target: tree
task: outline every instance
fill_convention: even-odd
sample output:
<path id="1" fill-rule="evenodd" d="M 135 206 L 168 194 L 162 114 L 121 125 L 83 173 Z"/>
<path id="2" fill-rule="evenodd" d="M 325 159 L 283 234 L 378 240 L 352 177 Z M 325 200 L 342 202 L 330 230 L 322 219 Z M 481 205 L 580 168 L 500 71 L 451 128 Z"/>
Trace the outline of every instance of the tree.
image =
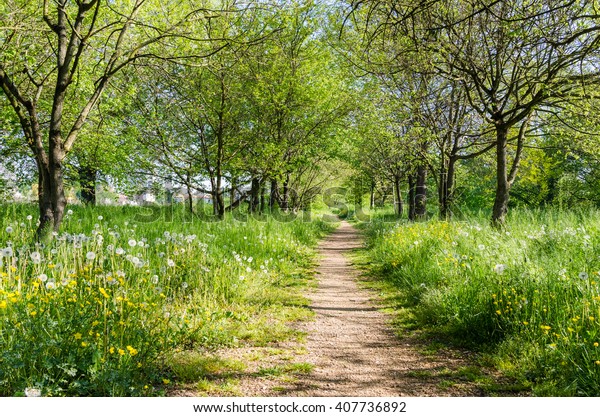
<path id="1" fill-rule="evenodd" d="M 429 5 L 372 1 L 353 2 L 353 11 L 368 15 L 364 28 L 369 46 L 377 46 L 385 51 L 396 51 L 393 55 L 388 54 L 387 58 L 392 61 L 403 54 L 427 54 L 435 72 L 462 85 L 472 110 L 485 119 L 495 131 L 496 168 L 496 194 L 492 215 L 492 222 L 501 226 L 507 213 L 510 190 L 517 174 L 528 123 L 534 111 L 544 106 L 551 107 L 559 102 L 576 98 L 574 92 L 584 81 L 588 83 L 599 79 L 589 57 L 597 48 L 599 39 L 592 2 L 575 2 L 549 1 L 542 3 L 531 1 L 516 1 L 489 2 L 481 0 L 459 1 L 438 0 Z M 515 147 L 510 164 L 509 144 Z"/>
<path id="2" fill-rule="evenodd" d="M 149 0 L 130 0 L 117 3 L 98 0 L 57 0 L 51 3 L 45 0 L 41 4 L 20 0 L 11 0 L 0 5 L 0 25 L 3 29 L 0 50 L 0 87 L 18 118 L 23 132 L 23 138 L 35 158 L 38 173 L 40 222 L 37 237 L 50 237 L 50 231 L 59 229 L 66 205 L 64 186 L 64 169 L 65 157 L 73 148 L 90 114 L 109 85 L 110 80 L 123 69 L 145 58 L 174 58 L 170 43 L 175 37 L 186 35 L 193 39 L 190 22 L 203 18 L 205 10 L 182 7 L 179 2 L 162 1 L 160 14 Z"/>

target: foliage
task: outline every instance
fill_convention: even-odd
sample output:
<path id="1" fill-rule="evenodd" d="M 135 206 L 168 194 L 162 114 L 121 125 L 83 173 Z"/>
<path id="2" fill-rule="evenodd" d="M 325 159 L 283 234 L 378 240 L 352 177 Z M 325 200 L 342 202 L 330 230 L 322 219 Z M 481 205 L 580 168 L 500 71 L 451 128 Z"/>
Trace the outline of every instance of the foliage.
<path id="1" fill-rule="evenodd" d="M 463 222 L 432 221 L 414 224 L 375 222 L 367 226 L 369 241 L 368 255 L 372 262 L 372 270 L 394 285 L 403 300 L 403 305 L 411 307 L 418 324 L 436 333 L 450 335 L 456 340 L 471 346 L 486 346 L 496 352 L 497 362 L 506 371 L 534 384 L 534 392 L 547 395 L 578 395 L 595 396 L 599 394 L 597 381 L 600 376 L 600 326 L 597 321 L 600 308 L 600 259 L 595 248 L 600 244 L 599 213 L 595 211 L 570 212 L 518 210 L 510 216 L 505 230 L 494 229 L 482 218 L 472 217 Z"/>
<path id="2" fill-rule="evenodd" d="M 31 245 L 35 224 L 32 215 L 36 209 L 29 206 L 1 207 L 0 235 L 0 394 L 16 395 L 28 388 L 39 388 L 43 395 L 135 396 L 160 394 L 170 376 L 165 364 L 170 352 L 196 346 L 206 348 L 243 343 L 266 343 L 295 335 L 285 324 L 283 317 L 297 315 L 304 300 L 294 292 L 305 282 L 303 270 L 310 266 L 313 244 L 330 226 L 319 221 L 278 223 L 274 220 L 257 220 L 250 218 L 244 223 L 232 218 L 219 222 L 198 222 L 161 209 L 152 220 L 144 209 L 75 209 L 65 219 L 66 229 L 49 246 Z"/>

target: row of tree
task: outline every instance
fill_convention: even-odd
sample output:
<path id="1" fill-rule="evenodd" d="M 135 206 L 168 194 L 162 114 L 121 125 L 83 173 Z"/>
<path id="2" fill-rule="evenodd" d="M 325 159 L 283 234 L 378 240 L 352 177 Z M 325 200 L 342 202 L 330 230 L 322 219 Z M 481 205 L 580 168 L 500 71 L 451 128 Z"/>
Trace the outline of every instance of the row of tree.
<path id="1" fill-rule="evenodd" d="M 269 204 L 286 209 L 304 207 L 327 179 L 325 166 L 336 150 L 337 133 L 349 108 L 347 77 L 342 77 L 324 30 L 325 7 L 308 0 L 275 2 L 226 0 L 217 3 L 208 1 L 132 0 L 115 2 L 108 0 L 64 0 L 36 2 L 13 0 L 0 4 L 0 78 L 2 114 L 7 122 L 3 129 L 1 152 L 34 157 L 37 172 L 40 214 L 39 237 L 59 229 L 66 208 L 65 177 L 79 181 L 83 201 L 94 203 L 96 182 L 101 174 L 113 181 L 133 182 L 150 177 L 186 188 L 191 208 L 193 191 L 211 194 L 215 215 L 222 216 L 227 208 L 225 194 L 230 194 L 230 208 L 249 198 L 251 212 L 265 207 L 265 189 L 270 189 Z"/>
<path id="2" fill-rule="evenodd" d="M 125 187 L 153 180 L 185 189 L 192 212 L 193 193 L 210 194 L 215 216 L 222 216 L 245 200 L 251 212 L 277 206 L 285 210 L 306 207 L 338 170 L 353 167 L 359 205 L 366 194 L 374 206 L 377 195 L 392 195 L 398 216 L 403 214 L 408 201 L 408 217 L 414 220 L 428 216 L 427 201 L 435 187 L 440 215 L 449 218 L 465 189 L 492 209 L 492 221 L 501 226 L 507 214 L 510 196 L 531 204 L 554 204 L 558 199 L 596 201 L 595 184 L 600 184 L 596 114 L 600 54 L 600 18 L 596 1 L 468 0 L 315 2 L 310 0 L 265 1 L 261 0 L 119 0 L 8 0 L 0 4 L 0 149 L 3 170 L 37 180 L 40 215 L 39 238 L 47 236 L 60 228 L 66 205 L 65 184 L 78 183 L 82 200 L 94 204 L 97 181 L 103 179 Z"/>
<path id="3" fill-rule="evenodd" d="M 545 159 L 559 164 L 569 155 L 592 155 L 598 142 L 595 126 L 580 127 L 583 120 L 592 118 L 600 74 L 597 64 L 600 50 L 600 17 L 597 1 L 460 0 L 435 0 L 422 2 L 365 0 L 353 2 L 343 19 L 346 38 L 355 40 L 346 49 L 346 55 L 364 75 L 372 79 L 375 106 L 388 110 L 377 112 L 378 118 L 368 120 L 380 127 L 374 138 L 362 135 L 364 143 L 375 157 L 357 158 L 357 164 L 371 180 L 372 188 L 384 177 L 395 189 L 398 215 L 402 213 L 401 181 L 408 181 L 410 209 L 409 218 L 416 218 L 424 214 L 425 187 L 428 174 L 435 174 L 440 215 L 446 217 L 450 214 L 457 188 L 457 167 L 493 163 L 495 188 L 491 220 L 498 225 L 503 223 L 508 210 L 509 198 L 524 159 L 528 160 L 529 173 L 537 165 L 541 171 Z M 583 165 L 574 176 L 589 178 L 590 171 Z M 547 173 L 547 181 L 557 180 Z"/>

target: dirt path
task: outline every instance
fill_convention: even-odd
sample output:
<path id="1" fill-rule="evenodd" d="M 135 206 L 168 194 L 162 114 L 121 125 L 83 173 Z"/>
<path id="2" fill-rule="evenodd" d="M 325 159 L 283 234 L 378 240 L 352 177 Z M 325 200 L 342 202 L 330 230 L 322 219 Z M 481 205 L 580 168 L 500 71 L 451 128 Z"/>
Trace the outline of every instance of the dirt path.
<path id="1" fill-rule="evenodd" d="M 356 282 L 358 272 L 351 264 L 347 256 L 352 250 L 358 248 L 362 241 L 356 230 L 348 222 L 342 222 L 341 226 L 320 245 L 321 262 L 317 271 L 319 282 L 318 290 L 310 295 L 312 309 L 317 313 L 314 322 L 307 323 L 307 355 L 305 360 L 315 366 L 312 373 L 299 379 L 295 388 L 283 393 L 287 395 L 308 396 L 422 396 L 474 395 L 469 387 L 458 384 L 444 384 L 445 376 L 449 376 L 464 364 L 462 359 L 448 356 L 432 358 L 418 353 L 418 343 L 410 338 L 398 338 L 389 326 L 390 317 L 379 310 L 372 300 L 375 296 L 372 292 L 359 287 Z"/>
<path id="2" fill-rule="evenodd" d="M 299 323 L 299 330 L 307 334 L 306 341 L 288 341 L 269 347 L 243 347 L 219 350 L 213 359 L 218 363 L 228 360 L 243 361 L 243 371 L 222 371 L 211 377 L 213 387 L 201 395 L 266 396 L 375 396 L 464 396 L 481 395 L 481 391 L 473 382 L 473 371 L 477 375 L 478 367 L 469 366 L 468 357 L 463 353 L 446 349 L 434 349 L 432 354 L 421 353 L 428 347 L 426 343 L 408 335 L 395 335 L 390 322 L 391 316 L 380 311 L 381 302 L 375 293 L 358 285 L 359 271 L 351 264 L 348 255 L 363 243 L 357 231 L 347 222 L 342 222 L 339 228 L 320 244 L 320 265 L 317 270 L 318 288 L 310 294 L 311 308 L 315 313 L 315 320 Z M 198 395 L 198 390 L 191 388 L 174 391 L 172 395 Z M 235 382 L 231 389 L 226 374 L 231 374 Z"/>

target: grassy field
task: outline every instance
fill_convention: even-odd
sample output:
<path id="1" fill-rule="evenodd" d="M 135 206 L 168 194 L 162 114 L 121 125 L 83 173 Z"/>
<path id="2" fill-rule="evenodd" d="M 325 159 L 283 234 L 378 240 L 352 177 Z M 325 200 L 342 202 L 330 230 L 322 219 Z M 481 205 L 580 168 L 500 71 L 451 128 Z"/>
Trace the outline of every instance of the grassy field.
<path id="1" fill-rule="evenodd" d="M 207 349 L 245 344 L 264 345 L 298 335 L 288 324 L 309 315 L 301 291 L 311 279 L 315 243 L 333 227 L 318 220 L 288 222 L 251 218 L 243 222 L 229 217 L 222 221 L 199 221 L 179 212 L 133 208 L 96 208 L 71 207 L 65 219 L 62 231 L 47 246 L 34 243 L 35 206 L 0 206 L 0 395 L 136 396 L 162 394 L 195 366 L 182 351 L 194 349 Z"/>
<path id="2" fill-rule="evenodd" d="M 566 212 L 549 211 L 515 211 L 510 217 L 505 229 L 499 230 L 491 227 L 486 217 L 473 216 L 463 221 L 448 222 L 435 220 L 414 224 L 390 222 L 389 217 L 381 216 L 363 226 L 368 238 L 368 247 L 365 254 L 370 271 L 385 282 L 387 290 L 400 300 L 398 308 L 403 310 L 403 324 L 426 329 L 428 334 L 441 336 L 487 353 L 496 367 L 517 380 L 521 386 L 531 388 L 534 395 L 600 396 L 600 213 L 596 211 Z"/>

